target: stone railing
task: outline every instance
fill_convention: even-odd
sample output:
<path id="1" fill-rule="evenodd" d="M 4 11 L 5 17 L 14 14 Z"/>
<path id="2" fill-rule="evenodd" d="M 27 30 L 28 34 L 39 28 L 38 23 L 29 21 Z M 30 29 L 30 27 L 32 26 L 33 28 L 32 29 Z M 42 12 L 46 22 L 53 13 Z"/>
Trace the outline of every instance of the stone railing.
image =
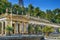
<path id="1" fill-rule="evenodd" d="M 30 16 L 30 19 L 35 20 L 41 22 L 48 24 L 48 23 L 54 25 L 59 25 L 60 27 L 60 24 L 54 23 L 49 21 L 49 20 L 37 17 L 34 17 Z"/>

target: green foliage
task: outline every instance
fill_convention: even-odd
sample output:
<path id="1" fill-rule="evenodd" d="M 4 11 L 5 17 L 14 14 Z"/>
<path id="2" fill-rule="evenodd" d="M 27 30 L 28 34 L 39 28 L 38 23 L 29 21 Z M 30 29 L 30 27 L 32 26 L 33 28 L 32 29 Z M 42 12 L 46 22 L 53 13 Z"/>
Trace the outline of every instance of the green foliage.
<path id="1" fill-rule="evenodd" d="M 60 32 L 60 28 L 58 28 L 58 32 Z"/>
<path id="2" fill-rule="evenodd" d="M 0 0 L 0 14 L 1 14 L 6 12 L 6 8 L 8 8 L 9 11 L 8 12 L 9 14 L 12 7 L 13 11 L 13 13 L 16 14 L 18 10 L 18 14 L 20 15 L 24 14 L 22 15 L 30 14 L 28 15 L 37 17 L 39 16 L 41 18 L 47 19 L 48 20 L 54 23 L 60 23 L 60 9 L 59 8 L 53 9 L 55 10 L 51 10 L 47 9 L 46 11 L 39 10 L 41 9 L 39 7 L 35 7 L 31 4 L 28 5 L 28 7 L 20 7 L 20 6 L 16 4 L 12 5 L 9 1 L 8 3 L 8 0 Z"/>
<path id="3" fill-rule="evenodd" d="M 13 27 L 9 26 L 7 26 L 6 29 L 7 34 L 10 35 L 11 35 L 12 30 L 13 32 Z"/>
<path id="4" fill-rule="evenodd" d="M 9 26 L 7 26 L 6 29 L 8 31 L 13 31 L 13 27 Z"/>
<path id="5" fill-rule="evenodd" d="M 33 10 L 34 8 L 31 3 L 29 6 L 28 4 L 28 12 L 30 16 L 33 14 Z"/>
<path id="6" fill-rule="evenodd" d="M 50 33 L 54 32 L 54 29 L 50 26 L 44 26 L 46 27 L 42 28 L 42 32 L 44 33 L 46 37 L 48 37 Z"/>
<path id="7" fill-rule="evenodd" d="M 36 34 L 37 33 L 41 32 L 41 27 L 40 26 L 36 26 L 35 29 Z"/>
<path id="8" fill-rule="evenodd" d="M 18 6 L 20 5 L 14 4 L 12 8 L 13 9 L 13 13 L 16 14 L 17 14 L 17 10 L 20 14 L 21 10 L 21 7 Z"/>
<path id="9" fill-rule="evenodd" d="M 28 33 L 33 33 L 34 29 L 32 25 L 29 25 L 28 28 Z"/>
<path id="10" fill-rule="evenodd" d="M 25 7 L 23 6 L 22 5 L 21 10 L 23 15 L 27 14 L 25 12 Z"/>
<path id="11" fill-rule="evenodd" d="M 53 28 L 49 26 L 45 26 L 42 30 L 42 32 L 46 33 L 50 33 L 55 31 L 54 30 Z"/>
<path id="12" fill-rule="evenodd" d="M 0 3 L 0 14 L 5 13 L 6 12 L 6 8 L 10 8 L 11 7 L 11 3 L 6 0 L 1 0 Z"/>
<path id="13" fill-rule="evenodd" d="M 43 11 L 41 11 L 39 15 L 41 18 L 45 18 L 46 16 L 45 12 Z"/>
<path id="14" fill-rule="evenodd" d="M 60 14 L 59 14 L 55 16 L 55 19 L 56 23 L 60 23 Z"/>
<path id="15" fill-rule="evenodd" d="M 39 7 L 36 7 L 34 10 L 34 16 L 38 16 L 39 12 L 40 12 Z"/>
<path id="16" fill-rule="evenodd" d="M 53 14 L 51 10 L 46 10 L 46 14 L 47 12 L 46 17 L 49 21 L 50 20 L 52 19 L 54 15 Z"/>

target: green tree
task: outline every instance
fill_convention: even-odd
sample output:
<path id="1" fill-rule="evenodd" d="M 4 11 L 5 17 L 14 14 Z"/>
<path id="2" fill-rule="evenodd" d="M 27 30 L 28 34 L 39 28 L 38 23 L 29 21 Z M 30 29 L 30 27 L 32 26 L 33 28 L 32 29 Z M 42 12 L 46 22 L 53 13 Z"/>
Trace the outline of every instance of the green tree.
<path id="1" fill-rule="evenodd" d="M 6 30 L 9 35 L 11 35 L 12 30 L 13 32 L 13 27 L 9 26 L 8 27 L 7 25 Z"/>
<path id="2" fill-rule="evenodd" d="M 57 14 L 55 17 L 55 21 L 56 23 L 60 23 L 60 14 Z"/>
<path id="3" fill-rule="evenodd" d="M 30 16 L 32 15 L 34 7 L 33 7 L 31 3 L 28 7 L 28 12 Z"/>
<path id="4" fill-rule="evenodd" d="M 50 10 L 46 10 L 46 19 L 50 20 L 50 22 L 53 17 L 54 19 L 54 13 Z"/>
<path id="5" fill-rule="evenodd" d="M 53 10 L 54 14 L 56 15 L 60 13 L 60 9 L 58 8 L 57 8 Z"/>
<path id="6" fill-rule="evenodd" d="M 39 7 L 35 7 L 37 8 L 34 8 L 34 14 L 32 15 L 36 16 L 40 16 L 38 15 L 40 11 Z"/>
<path id="7" fill-rule="evenodd" d="M 36 34 L 37 33 L 41 32 L 41 27 L 40 26 L 36 26 L 35 29 Z"/>
<path id="8" fill-rule="evenodd" d="M 53 28 L 49 26 L 44 26 L 46 27 L 42 28 L 42 32 L 45 33 L 46 37 L 52 32 L 54 32 L 54 29 Z"/>
<path id="9" fill-rule="evenodd" d="M 40 15 L 40 18 L 46 18 L 46 13 L 43 11 L 41 11 L 39 15 Z"/>
<path id="10" fill-rule="evenodd" d="M 19 5 L 15 4 L 14 4 L 12 8 L 13 9 L 13 13 L 16 14 L 17 14 L 17 10 L 19 14 L 21 11 L 21 7 Z"/>
<path id="11" fill-rule="evenodd" d="M 21 7 L 22 15 L 25 14 L 26 14 L 25 11 L 25 7 L 23 6 Z"/>
<path id="12" fill-rule="evenodd" d="M 60 28 L 58 28 L 58 32 L 60 32 Z"/>
<path id="13" fill-rule="evenodd" d="M 54 18 L 56 23 L 60 23 L 60 9 L 58 8 L 54 9 L 53 11 L 55 15 Z"/>
<path id="14" fill-rule="evenodd" d="M 6 12 L 6 8 L 10 8 L 11 7 L 11 3 L 6 0 L 1 0 L 0 3 L 0 14 L 5 13 Z"/>
<path id="15" fill-rule="evenodd" d="M 9 0 L 0 0 L 2 2 L 7 2 Z"/>
<path id="16" fill-rule="evenodd" d="M 29 34 L 33 33 L 34 29 L 32 25 L 29 25 L 28 28 L 28 32 Z"/>

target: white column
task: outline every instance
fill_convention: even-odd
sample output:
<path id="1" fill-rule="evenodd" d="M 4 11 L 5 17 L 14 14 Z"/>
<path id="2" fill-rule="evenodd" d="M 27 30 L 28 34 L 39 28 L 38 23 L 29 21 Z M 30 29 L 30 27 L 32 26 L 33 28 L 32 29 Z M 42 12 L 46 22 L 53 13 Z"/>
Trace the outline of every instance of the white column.
<path id="1" fill-rule="evenodd" d="M 24 26 L 23 22 L 21 23 L 20 24 L 20 32 L 23 33 L 24 31 Z"/>
<path id="2" fill-rule="evenodd" d="M 21 26 L 20 28 L 21 24 L 20 22 L 19 25 L 19 33 L 21 33 Z"/>
<path id="3" fill-rule="evenodd" d="M 17 35 L 18 33 L 18 23 L 16 21 L 16 27 L 15 25 Z"/>
<path id="4" fill-rule="evenodd" d="M 28 31 L 28 23 L 24 23 L 24 32 L 27 33 Z"/>
<path id="5" fill-rule="evenodd" d="M 5 36 L 6 34 L 6 33 L 7 21 L 5 21 Z"/>
<path id="6" fill-rule="evenodd" d="M 20 22 L 20 34 L 22 31 L 22 26 Z"/>
<path id="7" fill-rule="evenodd" d="M 24 31 L 22 32 L 26 33 L 26 23 L 22 24 L 24 25 L 23 29 L 24 27 Z"/>
<path id="8" fill-rule="evenodd" d="M 26 23 L 26 32 L 28 32 L 28 25 L 30 24 Z"/>
<path id="9" fill-rule="evenodd" d="M 22 21 L 22 33 L 24 33 L 24 23 Z"/>
<path id="10" fill-rule="evenodd" d="M 3 33 L 3 21 L 2 23 L 2 35 Z"/>
<path id="11" fill-rule="evenodd" d="M 12 19 L 10 23 L 10 24 L 12 28 Z"/>

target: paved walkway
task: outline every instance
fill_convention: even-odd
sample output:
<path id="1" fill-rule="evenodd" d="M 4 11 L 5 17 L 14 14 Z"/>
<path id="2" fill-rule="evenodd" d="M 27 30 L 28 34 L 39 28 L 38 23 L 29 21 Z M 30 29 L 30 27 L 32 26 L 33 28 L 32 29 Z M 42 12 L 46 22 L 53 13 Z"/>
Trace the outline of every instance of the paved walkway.
<path id="1" fill-rule="evenodd" d="M 12 36 L 6 36 L 0 37 L 0 40 L 40 40 L 40 39 L 44 37 L 41 35 L 21 35 L 17 36 L 19 35 L 15 36 L 16 35 Z"/>

